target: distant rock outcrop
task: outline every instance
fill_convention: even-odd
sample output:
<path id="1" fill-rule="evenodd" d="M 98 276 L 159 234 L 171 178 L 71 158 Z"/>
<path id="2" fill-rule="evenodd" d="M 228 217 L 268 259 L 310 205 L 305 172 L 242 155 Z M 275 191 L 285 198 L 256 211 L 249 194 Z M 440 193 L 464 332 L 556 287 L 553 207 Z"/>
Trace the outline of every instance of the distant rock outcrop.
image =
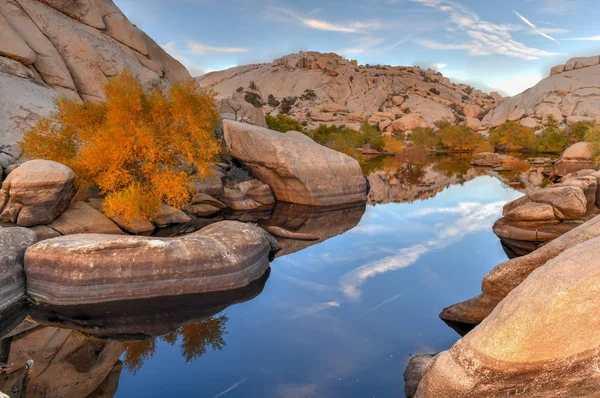
<path id="1" fill-rule="evenodd" d="M 552 68 L 549 76 L 533 87 L 518 95 L 507 99 L 483 118 L 483 126 L 489 128 L 498 126 L 508 121 L 519 121 L 524 125 L 531 127 L 545 123 L 551 115 L 560 123 L 564 122 L 571 124 L 580 121 L 600 120 L 600 56 L 581 58 L 573 58 L 564 65 L 559 65 Z"/>
<path id="2" fill-rule="evenodd" d="M 322 123 L 344 125 L 357 129 L 363 121 L 379 125 L 384 132 L 406 131 L 418 126 L 431 124 L 436 121 L 445 119 L 451 122 L 460 121 L 470 118 L 478 121 L 490 109 L 496 106 L 503 99 L 496 93 L 487 94 L 463 84 L 454 84 L 440 73 L 415 67 L 363 66 L 332 53 L 305 52 L 293 54 L 277 59 L 271 63 L 247 65 L 210 73 L 197 78 L 200 87 L 216 90 L 219 98 L 246 99 L 254 102 L 268 114 L 277 114 L 283 106 L 277 104 L 290 97 L 296 98 L 289 111 L 290 116 L 313 127 Z M 472 120 L 471 125 L 480 126 Z"/>
<path id="3" fill-rule="evenodd" d="M 191 78 L 187 70 L 144 33 L 131 23 L 111 0 L 78 0 L 68 1 L 46 0 L 2 0 L 0 5 L 0 91 L 0 152 L 15 158 L 20 157 L 20 150 L 15 144 L 20 140 L 23 131 L 32 125 L 38 117 L 49 115 L 55 108 L 55 99 L 62 95 L 72 99 L 99 100 L 104 98 L 103 88 L 110 78 L 128 68 L 146 87 L 160 87 Z"/>

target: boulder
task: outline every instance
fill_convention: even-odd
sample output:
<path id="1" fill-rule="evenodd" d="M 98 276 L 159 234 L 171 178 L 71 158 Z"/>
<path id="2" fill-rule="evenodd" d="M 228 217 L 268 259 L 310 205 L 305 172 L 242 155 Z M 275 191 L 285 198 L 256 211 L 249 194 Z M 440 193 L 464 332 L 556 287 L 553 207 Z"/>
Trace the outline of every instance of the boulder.
<path id="1" fill-rule="evenodd" d="M 244 163 L 258 179 L 271 187 L 277 199 L 283 201 L 318 206 L 334 205 L 366 201 L 366 183 L 360 166 L 357 161 L 346 155 L 317 144 L 313 140 L 301 133 L 291 132 L 284 134 L 246 124 L 224 120 L 224 135 L 227 146 L 232 155 Z"/>
<path id="2" fill-rule="evenodd" d="M 136 235 L 150 235 L 154 231 L 155 227 L 153 223 L 147 220 L 139 218 L 135 218 L 130 222 L 127 221 L 124 216 L 120 216 L 111 217 L 111 220 L 119 226 L 123 230 L 131 234 Z"/>
<path id="3" fill-rule="evenodd" d="M 210 204 L 204 203 L 206 204 L 193 204 L 187 205 L 184 209 L 186 213 L 199 217 L 207 217 L 215 214 L 222 210 L 222 209 L 216 206 Z"/>
<path id="4" fill-rule="evenodd" d="M 36 234 L 36 236 L 37 242 L 61 236 L 62 234 L 54 229 L 48 226 L 44 225 L 40 225 L 29 228 Z"/>
<path id="5" fill-rule="evenodd" d="M 86 203 L 79 201 L 72 205 L 59 217 L 49 224 L 49 227 L 63 235 L 67 235 L 85 233 L 91 233 L 110 234 L 123 235 L 123 232 L 116 224 L 103 214 Z"/>
<path id="6" fill-rule="evenodd" d="M 464 116 L 467 118 L 471 118 L 478 119 L 479 121 L 479 116 L 483 111 L 483 110 L 480 106 L 473 104 L 468 104 L 463 107 Z"/>
<path id="7" fill-rule="evenodd" d="M 526 117 L 522 119 L 521 118 L 520 124 L 525 127 L 533 129 L 536 129 L 539 125 L 537 119 L 530 117 Z"/>
<path id="8" fill-rule="evenodd" d="M 172 224 L 184 224 L 192 221 L 192 219 L 181 210 L 172 207 L 165 204 L 162 204 L 159 211 L 153 220 L 159 227 L 165 227 Z"/>
<path id="9" fill-rule="evenodd" d="M 223 193 L 223 182 L 224 174 L 215 172 L 212 176 L 205 178 L 201 178 L 197 177 L 193 180 L 190 188 L 193 192 L 205 194 L 215 198 L 219 198 Z"/>
<path id="10" fill-rule="evenodd" d="M 4 16 L 0 13 L 0 35 L 3 39 L 0 45 L 0 55 L 20 62 L 25 65 L 30 65 L 35 61 L 36 57 L 35 53 L 27 44 L 10 26 Z"/>
<path id="11" fill-rule="evenodd" d="M 600 64 L 600 56 L 592 56 L 590 57 L 576 57 L 569 60 L 565 65 L 564 70 L 566 71 L 570 71 L 575 69 L 579 69 Z"/>
<path id="12" fill-rule="evenodd" d="M 587 208 L 587 201 L 584 193 L 581 188 L 568 186 L 562 184 L 554 186 L 548 187 L 526 195 L 532 202 L 545 203 L 551 205 L 554 209 L 556 218 L 561 219 L 581 219 L 586 212 Z"/>
<path id="13" fill-rule="evenodd" d="M 595 162 L 593 158 L 592 151 L 589 143 L 583 142 L 579 142 L 566 149 L 554 166 L 550 174 L 550 178 L 553 180 L 557 180 L 565 175 L 585 169 L 595 169 Z"/>
<path id="14" fill-rule="evenodd" d="M 251 199 L 241 191 L 234 189 L 225 188 L 223 196 L 222 195 L 221 200 L 225 205 L 233 210 L 240 211 L 247 211 L 256 209 L 262 206 L 261 204 Z"/>
<path id="15" fill-rule="evenodd" d="M 503 398 L 507 396 L 540 397 L 584 397 L 597 396 L 600 374 L 597 369 L 597 353 L 600 348 L 600 337 L 597 332 L 600 327 L 600 317 L 596 316 L 597 308 L 600 303 L 600 272 L 597 266 L 597 259 L 600 254 L 600 238 L 595 238 L 565 251 L 530 274 L 528 278 L 506 296 L 490 315 L 476 328 L 459 341 L 449 350 L 438 355 L 425 371 L 423 378 L 419 385 L 416 397 L 422 398 L 435 397 L 476 397 Z"/>
<path id="16" fill-rule="evenodd" d="M 505 218 L 510 221 L 550 221 L 555 219 L 554 209 L 551 205 L 542 203 L 531 202 L 511 210 L 504 215 Z"/>
<path id="17" fill-rule="evenodd" d="M 523 282 L 534 270 L 542 266 L 548 261 L 556 257 L 564 251 L 582 243 L 600 236 L 600 215 L 581 225 L 577 225 L 569 231 L 556 238 L 534 251 L 524 256 L 512 259 L 498 265 L 484 277 L 482 284 L 482 294 L 464 302 L 456 304 L 443 310 L 439 317 L 445 320 L 473 324 L 478 324 L 484 320 L 504 297 Z"/>
<path id="18" fill-rule="evenodd" d="M 21 226 L 31 226 L 49 223 L 65 211 L 75 193 L 74 183 L 75 175 L 71 169 L 61 164 L 45 160 L 32 160 L 24 163 L 8 175 L 4 181 L 0 193 L 0 222 L 6 222 L 15 223 Z"/>
<path id="19" fill-rule="evenodd" d="M 483 129 L 482 124 L 480 120 L 476 118 L 467 117 L 466 119 L 465 117 L 465 123 L 471 130 L 476 131 L 480 131 Z"/>
<path id="20" fill-rule="evenodd" d="M 268 270 L 270 261 L 279 248 L 278 243 L 261 228 L 233 221 L 224 221 L 207 226 L 199 231 L 180 238 L 157 238 L 92 234 L 70 235 L 44 241 L 32 246 L 27 252 L 25 258 L 25 270 L 28 280 L 28 294 L 39 301 L 56 305 L 78 305 L 121 300 L 213 292 L 240 288 L 261 277 Z"/>
<path id="21" fill-rule="evenodd" d="M 551 68 L 550 72 L 550 76 L 557 75 L 555 74 L 563 73 L 565 70 L 565 65 L 563 64 L 559 64 L 561 65 L 557 65 Z"/>
<path id="22" fill-rule="evenodd" d="M 419 384 L 422 379 L 424 372 L 428 365 L 432 363 L 435 356 L 435 354 L 424 354 L 420 355 L 417 355 L 411 358 L 403 375 L 405 385 L 404 390 L 406 398 L 412 398 L 415 396 Z"/>
<path id="23" fill-rule="evenodd" d="M 16 227 L 14 228 L 6 228 L 0 229 L 0 310 L 3 310 L 20 299 L 25 293 L 25 275 L 23 271 L 23 260 L 26 249 L 36 242 L 36 236 L 34 232 L 24 228 Z"/>
<path id="24" fill-rule="evenodd" d="M 235 187 L 251 199 L 263 205 L 269 205 L 275 203 L 275 198 L 271 189 L 267 184 L 265 184 L 258 180 L 254 179 L 237 184 Z"/>
<path id="25" fill-rule="evenodd" d="M 392 122 L 392 127 L 394 131 L 399 131 L 404 132 L 410 130 L 414 130 L 415 128 L 423 126 L 424 122 L 423 117 L 419 114 L 410 114 L 396 120 Z"/>

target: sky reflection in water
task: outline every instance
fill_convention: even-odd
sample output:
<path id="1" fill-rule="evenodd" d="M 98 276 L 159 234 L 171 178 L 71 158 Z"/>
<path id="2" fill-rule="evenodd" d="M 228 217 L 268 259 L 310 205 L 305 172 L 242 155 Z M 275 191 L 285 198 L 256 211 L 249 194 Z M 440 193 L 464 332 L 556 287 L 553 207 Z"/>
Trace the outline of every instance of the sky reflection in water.
<path id="1" fill-rule="evenodd" d="M 222 338 L 224 345 L 211 349 L 187 362 L 181 348 L 181 337 L 173 336 L 179 344 L 159 339 L 156 343 L 154 355 L 145 361 L 136 373 L 125 371 L 121 374 L 117 397 L 145 396 L 268 397 L 340 397 L 403 396 L 402 374 L 411 354 L 433 352 L 449 348 L 460 337 L 437 317 L 444 307 L 478 294 L 482 278 L 492 267 L 507 259 L 491 229 L 493 222 L 500 217 L 503 204 L 522 195 L 491 177 L 483 176 L 464 184 L 450 187 L 431 199 L 410 204 L 393 204 L 369 206 L 358 226 L 347 233 L 293 254 L 278 258 L 273 262 L 271 274 L 262 293 L 251 301 L 227 308 L 222 314 L 227 317 Z"/>

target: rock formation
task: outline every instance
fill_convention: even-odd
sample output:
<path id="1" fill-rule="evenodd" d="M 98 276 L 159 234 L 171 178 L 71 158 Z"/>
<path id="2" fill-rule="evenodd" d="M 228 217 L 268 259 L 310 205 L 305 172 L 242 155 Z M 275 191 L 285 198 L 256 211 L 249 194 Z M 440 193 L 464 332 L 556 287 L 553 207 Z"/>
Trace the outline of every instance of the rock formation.
<path id="1" fill-rule="evenodd" d="M 573 58 L 563 65 L 552 68 L 550 76 L 543 80 L 533 87 L 518 95 L 507 99 L 486 115 L 483 119 L 483 126 L 489 128 L 498 126 L 508 121 L 519 121 L 524 125 L 532 127 L 546 123 L 549 117 L 553 117 L 560 123 L 572 124 L 579 121 L 600 120 L 600 60 L 598 56 L 584 58 Z"/>
<path id="2" fill-rule="evenodd" d="M 450 350 L 440 353 L 427 368 L 418 388 L 416 397 L 421 398 L 447 397 L 460 398 L 521 396 L 526 397 L 588 397 L 597 396 L 600 377 L 597 367 L 597 353 L 600 348 L 600 340 L 597 331 L 600 326 L 600 318 L 596 316 L 600 295 L 600 273 L 597 266 L 597 259 L 600 252 L 600 238 L 595 238 L 565 251 L 539 268 L 509 294 L 481 324 L 459 341 Z"/>
<path id="3" fill-rule="evenodd" d="M 509 260 L 497 266 L 485 276 L 482 282 L 482 294 L 466 301 L 454 305 L 443 310 L 439 317 L 445 320 L 470 324 L 480 324 L 509 293 L 523 282 L 532 272 L 563 252 L 582 243 L 600 236 L 600 215 L 591 220 L 569 231 L 527 255 Z"/>
<path id="4" fill-rule="evenodd" d="M 215 90 L 220 98 L 243 102 L 248 93 L 253 97 L 259 96 L 264 103 L 263 110 L 270 114 L 278 113 L 281 107 L 268 100 L 270 94 L 278 102 L 290 97 L 298 97 L 288 114 L 314 128 L 320 124 L 342 124 L 357 129 L 363 121 L 380 125 L 385 132 L 409 130 L 420 125 L 427 125 L 439 120 L 445 119 L 451 122 L 460 121 L 470 118 L 472 124 L 476 124 L 479 130 L 484 130 L 476 121 L 502 100 L 498 93 L 486 94 L 463 84 L 454 84 L 440 73 L 415 67 L 363 66 L 332 53 L 305 52 L 286 56 L 269 63 L 240 66 L 222 71 L 209 73 L 196 79 L 201 87 Z"/>
<path id="5" fill-rule="evenodd" d="M 109 78 L 128 68 L 146 87 L 162 87 L 174 82 L 191 79 L 187 70 L 144 33 L 131 23 L 111 0 L 79 0 L 69 1 L 47 0 L 3 0 L 0 4 L 0 75 L 0 103 L 9 104 L 0 108 L 0 157 L 7 155 L 16 160 L 22 153 L 16 144 L 21 138 L 23 131 L 31 126 L 39 116 L 48 116 L 55 108 L 55 101 L 60 95 L 72 99 L 99 100 L 104 98 L 103 88 Z"/>
<path id="6" fill-rule="evenodd" d="M 593 157 L 591 148 L 589 143 L 585 142 L 580 142 L 571 146 L 564 151 L 552 169 L 550 174 L 550 178 L 555 181 L 569 174 L 577 172 L 581 170 L 592 169 L 596 168 L 595 160 Z"/>
<path id="7" fill-rule="evenodd" d="M 224 120 L 224 139 L 232 156 L 244 163 L 259 180 L 271 187 L 277 199 L 285 202 L 319 206 L 326 206 L 362 202 L 366 202 L 367 186 L 360 166 L 357 161 L 346 155 L 317 144 L 310 137 L 298 132 L 289 132 L 285 134 L 239 122 Z"/>
<path id="8" fill-rule="evenodd" d="M 269 235 L 258 227 L 231 221 L 226 221 L 211 225 L 184 237 L 169 239 L 93 234 L 70 235 L 43 241 L 31 247 L 25 255 L 25 272 L 28 280 L 27 293 L 40 302 L 58 305 L 84 304 L 219 291 L 240 288 L 261 277 L 269 267 L 269 262 L 280 248 L 277 242 Z"/>
<path id="9" fill-rule="evenodd" d="M 25 275 L 23 269 L 23 261 L 25 252 L 27 248 L 36 242 L 36 238 L 35 233 L 25 228 L 16 227 L 0 229 L 0 310 L 3 310 L 18 301 L 25 293 Z"/>

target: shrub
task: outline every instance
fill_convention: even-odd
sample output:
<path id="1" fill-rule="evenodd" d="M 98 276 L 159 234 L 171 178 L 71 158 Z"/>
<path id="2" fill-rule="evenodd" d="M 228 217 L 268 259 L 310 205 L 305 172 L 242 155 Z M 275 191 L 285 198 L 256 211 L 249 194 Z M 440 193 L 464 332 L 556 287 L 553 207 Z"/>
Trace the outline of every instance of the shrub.
<path id="1" fill-rule="evenodd" d="M 597 165 L 600 164 L 600 125 L 597 124 L 590 128 L 589 128 L 585 135 L 585 141 L 589 142 L 591 146 L 593 156 Z"/>
<path id="2" fill-rule="evenodd" d="M 591 128 L 595 126 L 596 122 L 586 121 L 581 121 L 573 124 L 570 128 L 568 132 L 568 138 L 571 143 L 574 143 L 584 141 L 587 133 Z"/>
<path id="3" fill-rule="evenodd" d="M 256 91 L 257 89 L 256 83 L 254 81 L 250 81 L 249 84 L 249 89 L 253 91 Z"/>
<path id="4" fill-rule="evenodd" d="M 282 114 L 278 114 L 277 116 L 265 115 L 268 128 L 272 130 L 277 131 L 284 133 L 290 131 L 297 131 L 304 132 L 304 126 L 296 120 Z"/>
<path id="5" fill-rule="evenodd" d="M 240 88 L 239 86 L 236 90 L 236 92 L 240 93 L 244 91 L 244 88 L 240 86 Z"/>
<path id="6" fill-rule="evenodd" d="M 397 153 L 401 153 L 403 149 L 403 145 L 402 141 L 390 136 L 385 136 L 384 138 L 385 144 L 384 149 L 386 152 L 395 154 Z"/>
<path id="7" fill-rule="evenodd" d="M 245 98 L 246 102 L 251 103 L 254 107 L 258 108 L 263 107 L 264 103 L 261 96 L 257 93 L 249 91 L 247 91 L 244 98 Z"/>
<path id="8" fill-rule="evenodd" d="M 448 124 L 440 129 L 438 132 L 440 138 L 441 146 L 449 150 L 457 152 L 465 152 L 474 150 L 483 139 L 481 135 L 473 131 L 467 125 L 461 125 L 457 126 Z"/>
<path id="9" fill-rule="evenodd" d="M 268 98 L 267 99 L 267 104 L 270 106 L 275 108 L 276 107 L 280 105 L 280 101 L 279 101 L 275 98 L 273 94 L 269 94 Z"/>
<path id="10" fill-rule="evenodd" d="M 283 114 L 288 114 L 291 110 L 297 99 L 297 97 L 288 97 L 286 98 L 285 98 L 281 101 L 280 110 Z"/>
<path id="11" fill-rule="evenodd" d="M 439 145 L 440 141 L 436 131 L 429 127 L 416 127 L 410 136 L 410 139 L 415 145 L 427 147 L 436 147 Z"/>
<path id="12" fill-rule="evenodd" d="M 518 121 L 510 121 L 490 131 L 489 142 L 495 147 L 510 151 L 533 150 L 536 146 L 536 138 L 534 130 L 530 128 L 522 126 Z"/>
<path id="13" fill-rule="evenodd" d="M 537 151 L 545 153 L 561 153 L 568 146 L 569 142 L 568 137 L 560 131 L 557 121 L 553 117 L 549 117 L 548 120 L 547 125 L 541 134 L 537 138 Z"/>
<path id="14" fill-rule="evenodd" d="M 25 133 L 21 145 L 26 157 L 48 159 L 65 164 L 75 171 L 80 183 L 95 184 L 105 196 L 103 207 L 109 217 L 121 216 L 128 224 L 138 218 L 151 220 L 155 216 L 162 201 L 177 208 L 183 207 L 189 198 L 191 173 L 189 165 L 194 167 L 202 178 L 211 175 L 210 164 L 216 161 L 221 149 L 220 142 L 214 137 L 219 117 L 214 105 L 214 97 L 206 93 L 199 93 L 193 81 L 182 84 L 174 84 L 167 95 L 158 90 L 146 93 L 140 83 L 130 72 L 126 72 L 114 78 L 105 86 L 106 101 L 101 103 L 79 102 L 62 98 L 57 101 L 57 111 L 50 117 L 40 119 L 33 128 Z"/>
<path id="15" fill-rule="evenodd" d="M 530 170 L 530 166 L 528 162 L 523 160 L 517 159 L 507 159 L 503 161 L 503 167 L 507 170 L 521 173 L 522 172 L 526 172 Z"/>
<path id="16" fill-rule="evenodd" d="M 441 93 L 440 91 L 435 88 L 430 88 L 430 90 L 429 91 L 434 94 L 436 95 L 440 95 Z"/>
<path id="17" fill-rule="evenodd" d="M 310 89 L 308 89 L 304 91 L 304 93 L 300 96 L 300 100 L 305 101 L 312 101 L 316 100 L 317 96 L 314 90 Z"/>

